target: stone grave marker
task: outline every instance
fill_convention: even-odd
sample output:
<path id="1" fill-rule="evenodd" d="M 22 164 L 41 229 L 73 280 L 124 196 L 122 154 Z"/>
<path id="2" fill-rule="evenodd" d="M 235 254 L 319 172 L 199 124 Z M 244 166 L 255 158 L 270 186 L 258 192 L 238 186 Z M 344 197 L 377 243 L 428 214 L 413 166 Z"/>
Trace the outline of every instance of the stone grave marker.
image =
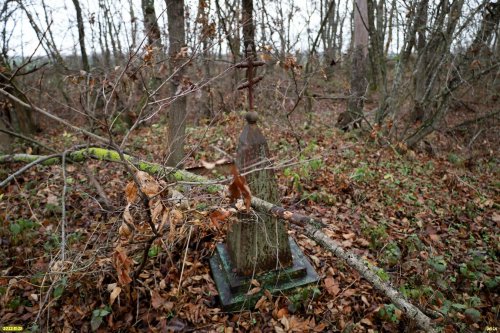
<path id="1" fill-rule="evenodd" d="M 238 212 L 238 219 L 227 235 L 226 244 L 218 244 L 214 255 L 210 260 L 212 272 L 223 308 L 227 311 L 238 311 L 252 308 L 266 289 L 275 294 L 280 293 L 307 297 L 320 279 L 295 242 L 287 234 L 285 222 L 268 214 L 252 210 L 248 212 Z M 279 204 L 277 185 L 271 165 L 269 150 L 266 140 L 257 124 L 259 118 L 253 108 L 253 86 L 263 78 L 254 76 L 255 67 L 262 66 L 265 62 L 255 61 L 249 44 L 246 62 L 238 63 L 236 68 L 247 68 L 247 81 L 238 87 L 238 89 L 248 89 L 249 112 L 245 115 L 246 123 L 240 136 L 237 151 L 236 164 L 241 173 L 251 172 L 245 177 L 253 195 L 274 204 Z"/>

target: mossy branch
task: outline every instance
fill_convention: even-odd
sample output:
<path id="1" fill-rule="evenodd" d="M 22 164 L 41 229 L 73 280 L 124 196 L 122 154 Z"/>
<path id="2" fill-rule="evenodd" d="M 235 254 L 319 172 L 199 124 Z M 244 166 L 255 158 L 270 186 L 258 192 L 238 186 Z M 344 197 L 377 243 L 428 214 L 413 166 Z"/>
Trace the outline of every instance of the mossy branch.
<path id="1" fill-rule="evenodd" d="M 206 178 L 181 170 L 142 160 L 127 154 L 123 154 L 125 160 L 139 170 L 158 176 L 165 176 L 170 179 L 177 181 L 202 182 L 207 182 Z M 93 159 L 121 163 L 123 163 L 118 152 L 114 150 L 96 147 L 92 147 L 77 150 L 67 154 L 66 159 L 72 162 L 83 162 L 89 159 Z M 18 154 L 0 155 L 0 164 L 11 163 L 32 163 L 46 166 L 60 164 L 61 162 L 61 155 L 55 155 L 48 158 L 42 155 Z M 216 189 L 224 189 L 221 185 Z M 33 162 L 39 161 L 38 164 Z"/>

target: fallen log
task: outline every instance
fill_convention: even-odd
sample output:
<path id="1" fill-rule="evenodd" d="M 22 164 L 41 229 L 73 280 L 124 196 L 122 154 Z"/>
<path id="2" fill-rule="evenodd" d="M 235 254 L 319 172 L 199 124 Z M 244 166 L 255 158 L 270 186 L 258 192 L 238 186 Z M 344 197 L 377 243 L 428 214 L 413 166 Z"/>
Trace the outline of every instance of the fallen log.
<path id="1" fill-rule="evenodd" d="M 389 283 L 382 280 L 379 275 L 384 271 L 379 268 L 375 267 L 364 261 L 353 253 L 343 248 L 340 244 L 333 240 L 319 229 L 325 225 L 321 222 L 308 216 L 289 211 L 258 198 L 254 197 L 252 200 L 252 207 L 259 211 L 264 211 L 275 215 L 285 219 L 292 223 L 303 226 L 307 236 L 314 240 L 337 257 L 345 261 L 349 266 L 357 271 L 361 276 L 372 284 L 376 289 L 380 291 L 391 300 L 391 302 L 410 318 L 414 320 L 418 326 L 428 332 L 434 332 L 431 322 L 431 319 L 418 308 L 410 302 L 393 287 Z"/>
<path id="2" fill-rule="evenodd" d="M 252 207 L 259 211 L 277 216 L 303 228 L 309 238 L 313 239 L 323 247 L 345 262 L 384 295 L 409 318 L 413 320 L 422 329 L 428 332 L 435 332 L 430 318 L 398 292 L 389 282 L 383 281 L 380 277 L 382 270 L 362 260 L 358 256 L 344 248 L 321 231 L 325 224 L 313 218 L 290 211 L 253 196 L 251 201 Z M 225 186 L 211 182 L 207 178 L 185 171 L 141 160 L 127 154 L 123 154 L 125 161 L 131 164 L 136 168 L 154 175 L 166 177 L 173 181 L 183 181 L 212 186 L 212 190 L 223 191 Z M 120 155 L 117 151 L 101 148 L 92 147 L 74 151 L 67 154 L 67 159 L 73 162 L 83 162 L 89 158 L 114 162 L 122 162 Z M 60 162 L 60 156 L 49 157 L 37 155 L 18 154 L 0 156 L 0 163 L 6 163 L 21 162 L 36 165 L 36 161 L 43 165 L 52 165 Z"/>

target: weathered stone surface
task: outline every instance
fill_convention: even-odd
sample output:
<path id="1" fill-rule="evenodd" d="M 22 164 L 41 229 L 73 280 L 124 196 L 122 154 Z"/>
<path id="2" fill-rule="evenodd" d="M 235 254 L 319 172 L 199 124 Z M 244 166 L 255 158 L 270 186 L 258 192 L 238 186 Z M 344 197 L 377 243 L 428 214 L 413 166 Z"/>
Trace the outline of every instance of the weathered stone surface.
<path id="1" fill-rule="evenodd" d="M 221 302 L 222 307 L 226 311 L 240 311 L 253 308 L 255 304 L 263 294 L 265 290 L 269 290 L 273 294 L 284 294 L 302 298 L 303 301 L 312 295 L 317 285 L 319 278 L 317 274 L 312 266 L 294 241 L 290 238 L 287 242 L 289 245 L 293 260 L 292 265 L 284 269 L 272 270 L 250 276 L 243 276 L 233 271 L 234 267 L 227 248 L 225 244 L 218 244 L 215 253 L 210 260 L 210 264 Z M 248 293 L 257 287 L 252 283 L 252 279 L 257 281 L 260 286 L 258 292 L 252 293 Z"/>
<path id="2" fill-rule="evenodd" d="M 292 264 L 292 258 L 285 224 L 276 217 L 254 212 L 247 214 L 240 213 L 239 220 L 228 234 L 227 241 L 228 249 L 236 269 L 240 274 L 247 275 L 276 269 L 285 268 Z M 252 170 L 256 170 L 246 176 L 247 182 L 253 195 L 261 198 L 272 203 L 278 203 L 278 192 L 273 170 L 267 169 L 270 165 L 268 144 L 257 125 L 257 115 L 253 112 L 249 112 L 246 117 L 247 122 L 239 139 L 239 143 L 236 162 L 239 170 L 243 173 Z"/>
<path id="3" fill-rule="evenodd" d="M 244 275 L 250 275 L 276 269 L 282 269 L 291 265 L 292 261 L 290 249 L 288 242 L 288 236 L 284 227 L 284 223 L 276 218 L 265 214 L 253 211 L 248 214 L 242 213 L 238 214 L 238 222 L 234 224 L 227 238 L 227 246 L 232 260 L 238 273 Z"/>

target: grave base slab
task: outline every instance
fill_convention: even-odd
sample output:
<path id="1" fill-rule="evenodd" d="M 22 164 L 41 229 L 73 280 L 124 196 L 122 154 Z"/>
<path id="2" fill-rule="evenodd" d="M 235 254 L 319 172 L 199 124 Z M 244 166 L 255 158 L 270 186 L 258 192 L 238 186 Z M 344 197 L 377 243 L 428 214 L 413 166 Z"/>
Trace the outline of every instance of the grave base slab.
<path id="1" fill-rule="evenodd" d="M 215 253 L 210 259 L 210 263 L 212 274 L 218 291 L 221 304 L 224 311 L 234 312 L 253 309 L 256 303 L 264 293 L 267 289 L 274 295 L 284 294 L 290 296 L 294 299 L 299 300 L 304 300 L 312 294 L 319 281 L 319 276 L 293 239 L 289 238 L 290 247 L 293 259 L 293 264 L 289 267 L 281 269 L 277 269 L 252 276 L 242 276 L 236 273 L 225 244 L 217 244 Z M 256 280 L 261 287 L 251 283 L 252 279 Z M 249 292 L 257 290 L 254 288 L 261 288 L 257 293 Z"/>

